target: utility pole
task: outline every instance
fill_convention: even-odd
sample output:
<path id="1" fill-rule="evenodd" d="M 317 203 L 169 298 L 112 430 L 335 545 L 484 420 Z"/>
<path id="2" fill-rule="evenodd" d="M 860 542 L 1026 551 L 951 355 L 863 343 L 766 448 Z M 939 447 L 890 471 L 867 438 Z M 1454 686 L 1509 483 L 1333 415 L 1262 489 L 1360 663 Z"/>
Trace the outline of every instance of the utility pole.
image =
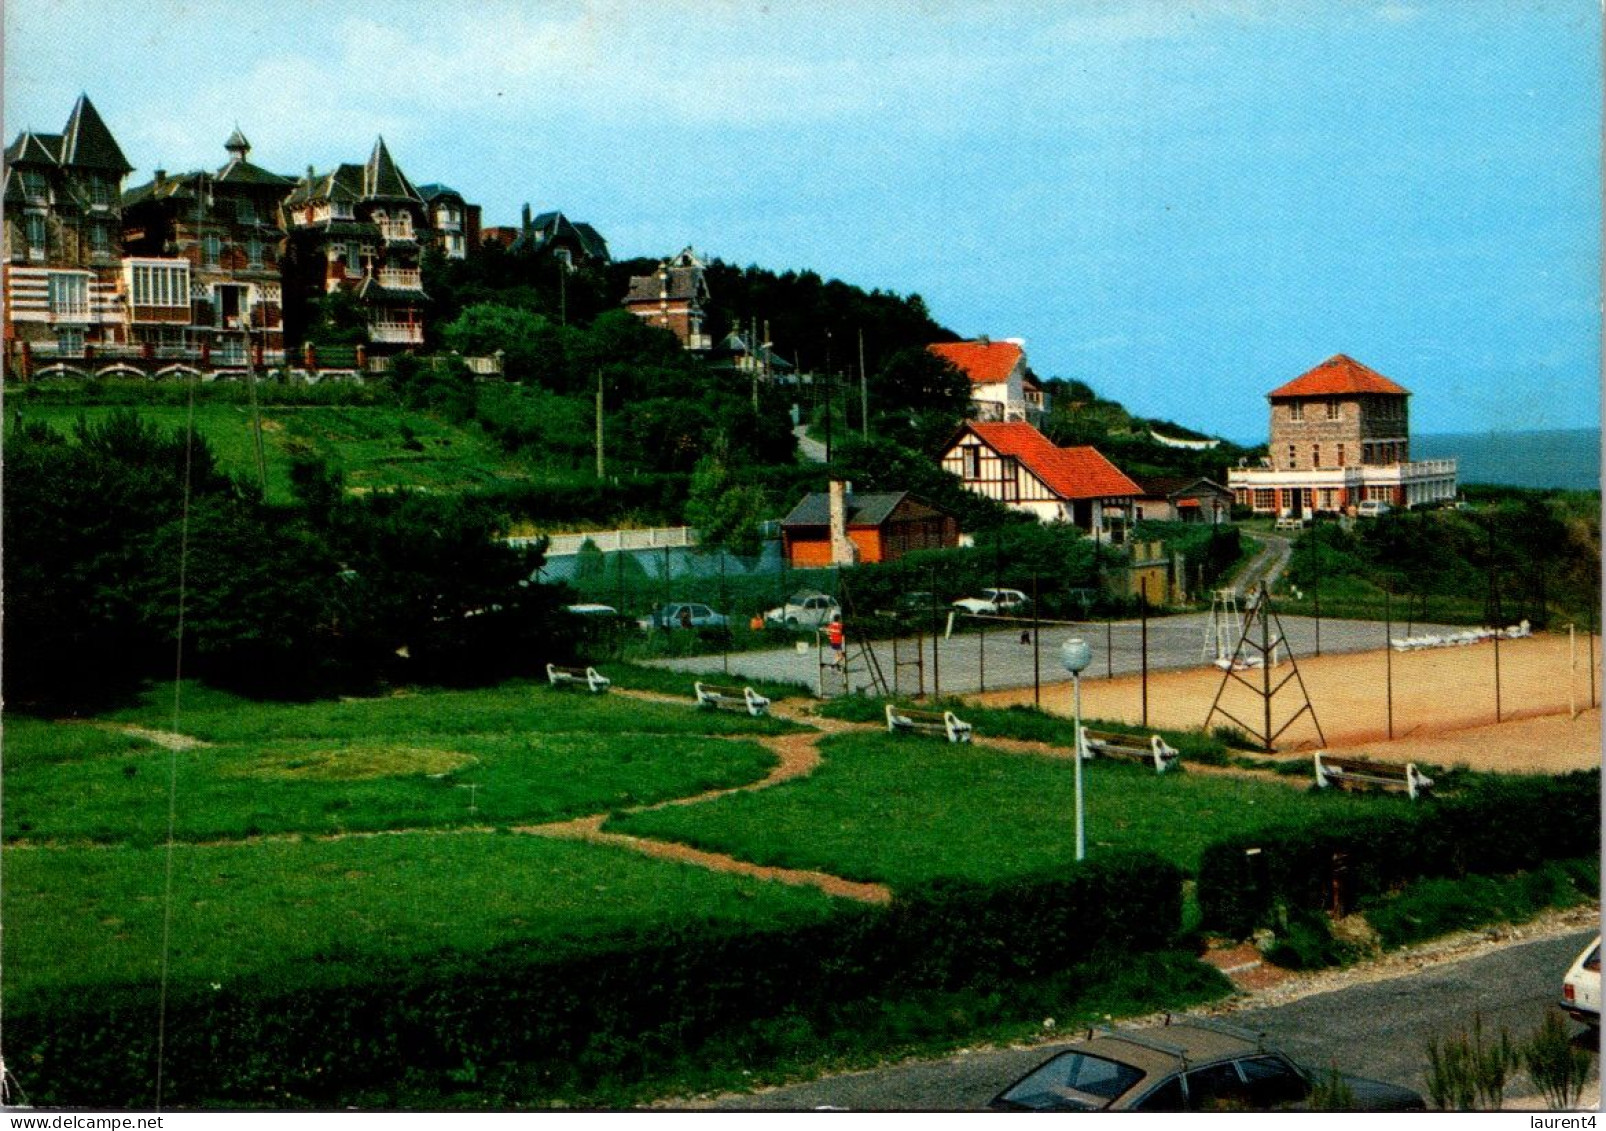
<path id="1" fill-rule="evenodd" d="M 862 327 L 859 331 L 859 365 L 861 382 L 861 415 L 862 435 L 863 439 L 868 440 L 868 410 L 867 375 L 865 366 L 864 337 Z"/>
<path id="2" fill-rule="evenodd" d="M 596 468 L 597 478 L 602 481 L 605 477 L 603 389 L 601 368 L 597 372 L 595 414 L 595 424 Z"/>
<path id="3" fill-rule="evenodd" d="M 825 406 L 826 444 L 826 462 L 830 463 L 832 456 L 832 403 L 834 399 L 834 393 L 831 376 L 831 330 L 826 331 L 827 343 L 826 347 L 825 378 L 826 401 Z"/>

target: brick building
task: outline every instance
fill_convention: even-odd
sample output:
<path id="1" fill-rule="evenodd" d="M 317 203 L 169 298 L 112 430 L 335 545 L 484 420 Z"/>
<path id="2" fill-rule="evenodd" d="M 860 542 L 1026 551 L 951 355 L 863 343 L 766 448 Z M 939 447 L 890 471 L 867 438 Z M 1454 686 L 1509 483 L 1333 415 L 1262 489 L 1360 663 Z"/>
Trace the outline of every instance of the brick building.
<path id="1" fill-rule="evenodd" d="M 283 309 L 280 264 L 284 235 L 278 207 L 295 182 L 249 162 L 249 141 L 237 128 L 224 143 L 230 160 L 215 173 L 199 171 L 172 177 L 159 169 L 151 182 L 132 189 L 123 196 L 123 284 L 131 345 L 149 346 L 152 356 L 180 357 L 215 366 L 279 364 L 283 357 Z"/>
<path id="2" fill-rule="evenodd" d="M 631 277 L 629 291 L 623 302 L 626 308 L 652 325 L 671 330 L 687 350 L 706 351 L 712 348 L 711 337 L 703 331 L 704 305 L 709 297 L 704 265 L 689 246 L 672 259 L 663 261 L 653 275 Z"/>
<path id="3" fill-rule="evenodd" d="M 420 266 L 421 249 L 431 230 L 425 201 L 395 163 L 381 137 L 364 165 L 342 164 L 332 172 L 320 175 L 311 170 L 293 188 L 282 206 L 288 236 L 284 285 L 295 292 L 295 299 L 309 304 L 341 290 L 355 296 L 364 320 L 368 345 L 377 353 L 392 353 L 421 346 L 424 340 L 423 289 Z"/>
<path id="4" fill-rule="evenodd" d="M 1317 512 L 1349 512 L 1362 501 L 1373 500 L 1402 508 L 1455 498 L 1456 460 L 1410 461 L 1408 389 L 1341 353 L 1267 394 L 1270 405 L 1270 450 L 1261 467 L 1230 469 L 1228 479 L 1236 503 L 1258 512 L 1298 518 Z"/>
<path id="5" fill-rule="evenodd" d="M 98 346 L 114 347 L 126 341 L 126 322 L 121 291 L 122 264 L 120 247 L 122 182 L 132 168 L 87 96 L 80 95 L 61 134 L 43 134 L 25 129 L 4 152 L 3 186 L 4 334 L 8 367 L 25 372 L 83 372 L 77 360 L 92 356 Z"/>
<path id="6" fill-rule="evenodd" d="M 905 492 L 853 493 L 850 484 L 834 483 L 831 490 L 840 493 L 840 501 L 834 514 L 831 493 L 813 493 L 805 496 L 780 523 L 786 561 L 792 568 L 817 568 L 840 562 L 842 543 L 851 543 L 850 560 L 861 564 L 891 562 L 914 550 L 948 548 L 958 546 L 958 520 Z"/>

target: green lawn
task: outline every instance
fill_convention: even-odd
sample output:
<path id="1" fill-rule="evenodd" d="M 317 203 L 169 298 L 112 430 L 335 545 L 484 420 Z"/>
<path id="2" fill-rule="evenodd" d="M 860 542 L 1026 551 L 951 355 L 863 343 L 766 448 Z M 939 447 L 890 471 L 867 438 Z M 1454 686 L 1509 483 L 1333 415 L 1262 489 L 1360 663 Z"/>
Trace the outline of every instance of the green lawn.
<path id="1" fill-rule="evenodd" d="M 371 490 L 400 487 L 454 491 L 528 478 L 528 472 L 475 429 L 460 429 L 428 414 L 390 407 L 327 405 L 264 405 L 260 408 L 269 500 L 288 501 L 291 453 L 298 450 L 317 455 L 344 471 L 348 488 Z M 208 440 L 224 471 L 255 482 L 257 472 L 250 405 L 202 401 L 195 406 L 195 427 Z M 81 414 L 91 422 L 128 406 L 29 404 L 22 408 L 27 421 L 49 424 L 66 434 Z M 168 431 L 186 427 L 188 407 L 181 404 L 138 405 L 140 415 Z"/>
<path id="2" fill-rule="evenodd" d="M 756 793 L 728 796 L 690 810 L 669 810 L 614 816 L 605 827 L 621 832 L 680 841 L 763 864 L 820 869 L 855 880 L 887 882 L 896 888 L 940 877 L 987 880 L 1067 863 L 1073 859 L 1074 778 L 1070 762 L 906 737 L 852 733 L 822 742 L 825 764 L 812 775 Z M 1283 783 L 1196 772 L 1159 775 L 1136 765 L 1096 761 L 1085 766 L 1086 834 L 1090 855 L 1105 847 L 1147 848 L 1192 871 L 1207 843 L 1272 822 L 1321 821 L 1325 814 L 1352 808 L 1404 807 L 1408 802 L 1390 797 L 1319 796 Z"/>
<path id="3" fill-rule="evenodd" d="M 271 973 L 281 990 L 359 977 L 366 958 L 424 956 L 443 951 L 477 952 L 522 941 L 556 955 L 612 932 L 697 919 L 771 925 L 813 921 L 829 914 L 831 900 L 813 890 L 732 877 L 612 849 L 529 836 L 480 833 L 418 833 L 321 842 L 280 842 L 219 846 L 180 845 L 174 848 L 170 976 L 176 982 L 219 982 Z M 3 858 L 6 942 L 3 990 L 14 999 L 31 991 L 154 979 L 159 969 L 164 904 L 165 848 L 10 848 Z"/>
<path id="4" fill-rule="evenodd" d="M 229 839 L 253 835 L 537 823 L 678 797 L 758 781 L 776 762 L 758 743 L 722 737 L 795 730 L 795 724 L 649 702 L 560 691 L 520 681 L 487 690 L 294 705 L 263 705 L 186 685 L 180 700 L 180 732 L 211 744 L 174 753 L 147 740 L 81 723 L 8 718 L 4 729 L 6 836 L 34 840 L 154 843 L 167 836 L 170 784 L 174 782 L 173 827 L 179 840 Z M 144 704 L 105 721 L 171 729 L 171 686 L 153 692 Z"/>

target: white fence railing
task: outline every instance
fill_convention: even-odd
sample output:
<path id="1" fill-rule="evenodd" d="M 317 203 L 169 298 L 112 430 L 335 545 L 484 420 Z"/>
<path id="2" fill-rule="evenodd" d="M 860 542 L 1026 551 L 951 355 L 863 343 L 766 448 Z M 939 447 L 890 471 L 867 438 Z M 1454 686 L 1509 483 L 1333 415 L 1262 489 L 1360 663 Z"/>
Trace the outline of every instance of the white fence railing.
<path id="1" fill-rule="evenodd" d="M 579 553 L 588 540 L 599 552 L 610 552 L 664 548 L 688 548 L 698 545 L 698 532 L 694 527 L 680 527 L 618 530 L 599 532 L 549 534 L 548 557 L 569 556 Z M 535 544 L 541 536 L 508 538 L 507 543 L 517 549 Z"/>

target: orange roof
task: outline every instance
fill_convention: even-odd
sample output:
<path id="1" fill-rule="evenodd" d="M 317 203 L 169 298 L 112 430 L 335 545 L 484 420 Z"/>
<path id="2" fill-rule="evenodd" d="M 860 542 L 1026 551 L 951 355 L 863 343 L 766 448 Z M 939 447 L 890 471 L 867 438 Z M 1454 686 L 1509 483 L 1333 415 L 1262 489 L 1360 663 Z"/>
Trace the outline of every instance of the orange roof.
<path id="1" fill-rule="evenodd" d="M 1342 353 L 1328 359 L 1312 369 L 1268 394 L 1268 399 L 1277 399 L 1310 396 L 1327 396 L 1353 394 L 1375 394 L 1410 395 L 1407 389 Z"/>
<path id="2" fill-rule="evenodd" d="M 1004 381 L 1023 356 L 1023 351 L 1018 344 L 1006 341 L 984 341 L 979 340 L 927 345 L 929 351 L 953 364 L 968 376 L 974 384 L 990 384 Z"/>
<path id="3" fill-rule="evenodd" d="M 1014 457 L 1060 497 L 1066 499 L 1085 499 L 1136 496 L 1142 493 L 1139 486 L 1092 446 L 1062 448 L 1055 445 L 1032 425 L 1024 422 L 987 423 L 974 421 L 966 426 L 985 443 L 1000 454 Z"/>

